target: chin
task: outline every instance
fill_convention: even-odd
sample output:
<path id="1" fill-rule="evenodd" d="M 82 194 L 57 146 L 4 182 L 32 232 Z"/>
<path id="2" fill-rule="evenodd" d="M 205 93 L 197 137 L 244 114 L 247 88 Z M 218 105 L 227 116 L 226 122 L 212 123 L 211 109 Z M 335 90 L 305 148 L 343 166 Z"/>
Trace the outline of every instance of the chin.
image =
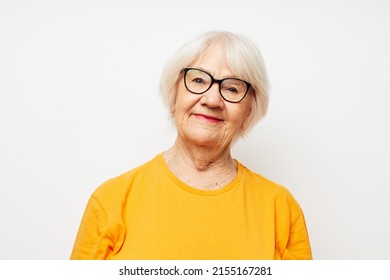
<path id="1" fill-rule="evenodd" d="M 209 147 L 211 148 L 221 146 L 222 143 L 228 143 L 222 139 L 219 135 L 207 133 L 199 133 L 195 132 L 188 135 L 187 140 L 196 145 Z"/>

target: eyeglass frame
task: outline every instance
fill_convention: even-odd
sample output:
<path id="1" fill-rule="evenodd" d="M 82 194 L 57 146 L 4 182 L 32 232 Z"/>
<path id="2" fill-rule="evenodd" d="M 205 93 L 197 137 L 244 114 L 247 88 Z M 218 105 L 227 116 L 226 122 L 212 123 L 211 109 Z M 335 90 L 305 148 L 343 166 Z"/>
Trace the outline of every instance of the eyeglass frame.
<path id="1" fill-rule="evenodd" d="M 183 78 L 184 84 L 187 90 L 192 93 L 195 94 L 199 95 L 203 94 L 209 90 L 213 85 L 215 83 L 219 84 L 218 85 L 220 95 L 223 99 L 224 100 L 230 103 L 238 103 L 240 102 L 246 97 L 251 85 L 250 83 L 244 80 L 237 78 L 232 78 L 216 79 L 209 73 L 203 70 L 198 68 L 188 67 L 184 67 L 181 72 L 184 72 Z M 245 93 L 241 99 L 237 101 L 233 101 L 226 99 L 223 95 L 221 91 L 221 85 L 223 81 L 224 81 L 229 79 L 238 80 L 244 82 L 247 87 L 247 88 Z M 200 93 L 194 92 L 189 89 L 186 82 L 186 78 L 187 72 L 190 70 L 197 70 L 202 72 L 206 74 L 211 78 L 211 82 L 208 88 L 204 91 Z"/>

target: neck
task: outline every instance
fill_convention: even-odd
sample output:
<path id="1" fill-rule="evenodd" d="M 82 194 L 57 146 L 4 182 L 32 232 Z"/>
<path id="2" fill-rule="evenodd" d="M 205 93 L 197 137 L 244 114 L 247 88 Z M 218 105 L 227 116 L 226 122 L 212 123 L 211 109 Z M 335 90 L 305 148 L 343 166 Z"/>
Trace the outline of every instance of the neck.
<path id="1" fill-rule="evenodd" d="M 168 166 L 175 175 L 181 180 L 192 187 L 209 190 L 221 188 L 230 182 L 237 175 L 237 165 L 230 153 L 230 146 L 226 147 L 223 149 L 218 149 L 188 144 L 183 141 L 178 137 L 172 147 L 164 153 L 164 157 Z"/>

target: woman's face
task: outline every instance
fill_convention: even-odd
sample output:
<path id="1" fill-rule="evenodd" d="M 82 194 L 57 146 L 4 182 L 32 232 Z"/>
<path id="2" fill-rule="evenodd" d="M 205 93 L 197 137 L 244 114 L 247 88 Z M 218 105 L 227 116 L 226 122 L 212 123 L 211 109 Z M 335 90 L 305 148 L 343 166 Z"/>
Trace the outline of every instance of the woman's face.
<path id="1" fill-rule="evenodd" d="M 252 101 L 252 95 L 248 94 L 240 103 L 229 103 L 222 98 L 219 92 L 219 85 L 215 82 L 208 91 L 199 95 L 189 92 L 186 88 L 182 77 L 179 81 L 177 91 L 176 101 L 172 110 L 174 114 L 179 137 L 186 142 L 202 146 L 213 148 L 226 148 L 232 141 L 248 124 L 248 117 L 250 113 L 250 104 Z M 216 79 L 221 79 L 231 77 L 235 77 L 233 72 L 228 66 L 226 61 L 225 52 L 221 46 L 212 44 L 192 65 L 187 66 L 201 69 L 209 73 Z"/>

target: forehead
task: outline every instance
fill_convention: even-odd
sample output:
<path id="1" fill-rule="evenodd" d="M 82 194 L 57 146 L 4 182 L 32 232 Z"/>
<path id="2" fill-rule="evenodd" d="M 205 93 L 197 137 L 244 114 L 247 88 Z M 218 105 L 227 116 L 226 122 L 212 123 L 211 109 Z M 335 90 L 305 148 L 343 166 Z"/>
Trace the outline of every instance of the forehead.
<path id="1" fill-rule="evenodd" d="M 226 57 L 226 50 L 223 45 L 214 43 L 207 47 L 200 55 L 190 66 L 202 69 L 208 72 L 213 75 L 220 77 L 225 76 L 232 76 L 233 74 L 232 68 L 228 65 Z"/>

